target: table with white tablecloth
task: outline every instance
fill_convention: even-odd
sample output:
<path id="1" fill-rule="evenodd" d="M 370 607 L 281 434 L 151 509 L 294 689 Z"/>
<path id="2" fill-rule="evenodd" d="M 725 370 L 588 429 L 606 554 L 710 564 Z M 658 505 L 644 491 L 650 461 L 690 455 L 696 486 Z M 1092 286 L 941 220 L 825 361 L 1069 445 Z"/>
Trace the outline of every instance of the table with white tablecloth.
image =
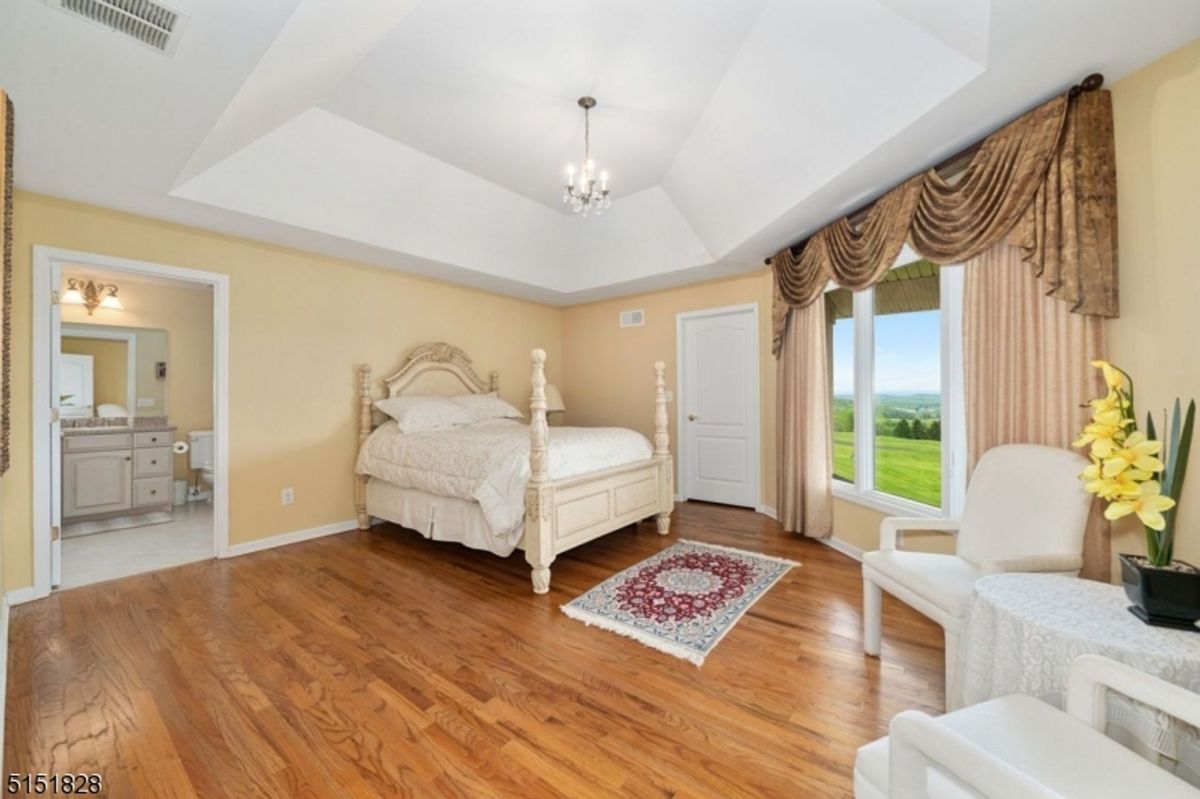
<path id="1" fill-rule="evenodd" d="M 1129 602 L 1120 586 L 1054 575 L 1009 573 L 987 576 L 977 581 L 970 599 L 960 637 L 956 668 L 947 697 L 948 710 L 1015 693 L 1031 695 L 1063 709 L 1071 660 L 1085 652 L 1103 655 L 1185 688 L 1200 693 L 1200 633 L 1145 625 L 1128 611 Z M 1200 785 L 1200 733 L 1126 697 L 1109 691 L 1108 711 L 1109 735 L 1162 764 L 1193 784 Z"/>

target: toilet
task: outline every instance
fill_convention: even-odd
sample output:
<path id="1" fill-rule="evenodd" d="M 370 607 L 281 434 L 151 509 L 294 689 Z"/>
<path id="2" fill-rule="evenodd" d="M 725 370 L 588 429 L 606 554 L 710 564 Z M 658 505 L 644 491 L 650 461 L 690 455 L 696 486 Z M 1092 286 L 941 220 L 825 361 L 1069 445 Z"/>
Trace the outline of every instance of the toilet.
<path id="1" fill-rule="evenodd" d="M 189 454 L 189 467 L 200 472 L 200 478 L 207 491 L 212 494 L 215 487 L 215 466 L 213 444 L 213 432 L 209 430 L 196 430 L 188 432 Z"/>

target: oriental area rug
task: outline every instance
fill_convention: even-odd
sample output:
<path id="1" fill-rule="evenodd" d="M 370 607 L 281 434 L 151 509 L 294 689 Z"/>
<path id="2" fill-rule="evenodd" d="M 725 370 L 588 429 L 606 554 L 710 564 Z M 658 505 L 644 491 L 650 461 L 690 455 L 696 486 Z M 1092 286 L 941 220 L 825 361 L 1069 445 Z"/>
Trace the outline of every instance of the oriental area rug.
<path id="1" fill-rule="evenodd" d="M 563 612 L 571 618 L 633 639 L 642 644 L 700 666 L 724 636 L 759 598 L 798 563 L 738 549 L 682 539 L 671 547 L 624 570 L 562 607 Z"/>

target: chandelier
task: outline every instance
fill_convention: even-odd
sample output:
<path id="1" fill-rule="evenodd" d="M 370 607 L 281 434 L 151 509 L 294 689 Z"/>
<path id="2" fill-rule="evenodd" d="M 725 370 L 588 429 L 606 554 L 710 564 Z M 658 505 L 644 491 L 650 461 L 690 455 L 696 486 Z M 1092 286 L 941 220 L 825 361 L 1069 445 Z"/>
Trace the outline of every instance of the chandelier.
<path id="1" fill-rule="evenodd" d="M 590 154 L 590 124 L 589 111 L 597 105 L 595 98 L 585 96 L 578 99 L 578 105 L 584 110 L 585 122 L 585 146 L 584 159 L 579 172 L 579 181 L 576 185 L 576 167 L 572 164 L 567 167 L 567 183 L 563 191 L 563 202 L 570 205 L 573 211 L 586 216 L 593 211 L 598 215 L 611 206 L 608 185 L 608 175 L 606 171 L 601 171 L 597 182 L 594 163 Z"/>

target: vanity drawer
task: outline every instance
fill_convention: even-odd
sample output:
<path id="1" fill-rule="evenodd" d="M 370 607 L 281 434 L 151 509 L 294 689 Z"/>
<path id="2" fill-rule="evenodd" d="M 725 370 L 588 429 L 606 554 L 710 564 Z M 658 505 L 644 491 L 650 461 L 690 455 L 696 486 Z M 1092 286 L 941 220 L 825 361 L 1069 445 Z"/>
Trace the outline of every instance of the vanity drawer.
<path id="1" fill-rule="evenodd" d="M 95 434 L 63 436 L 63 450 L 70 452 L 121 449 L 130 449 L 132 442 L 132 435 L 128 432 L 124 433 Z"/>
<path id="2" fill-rule="evenodd" d="M 173 435 L 168 431 L 156 431 L 152 432 L 139 432 L 133 434 L 133 446 L 139 448 L 160 446 L 171 446 L 173 443 Z"/>
<path id="3" fill-rule="evenodd" d="M 171 476 L 173 465 L 173 456 L 171 447 L 152 447 L 154 448 L 133 449 L 133 474 L 135 478 L 167 476 Z"/>
<path id="4" fill-rule="evenodd" d="M 135 508 L 158 505 L 171 504 L 171 476 L 134 479 L 133 484 L 132 506 Z"/>

